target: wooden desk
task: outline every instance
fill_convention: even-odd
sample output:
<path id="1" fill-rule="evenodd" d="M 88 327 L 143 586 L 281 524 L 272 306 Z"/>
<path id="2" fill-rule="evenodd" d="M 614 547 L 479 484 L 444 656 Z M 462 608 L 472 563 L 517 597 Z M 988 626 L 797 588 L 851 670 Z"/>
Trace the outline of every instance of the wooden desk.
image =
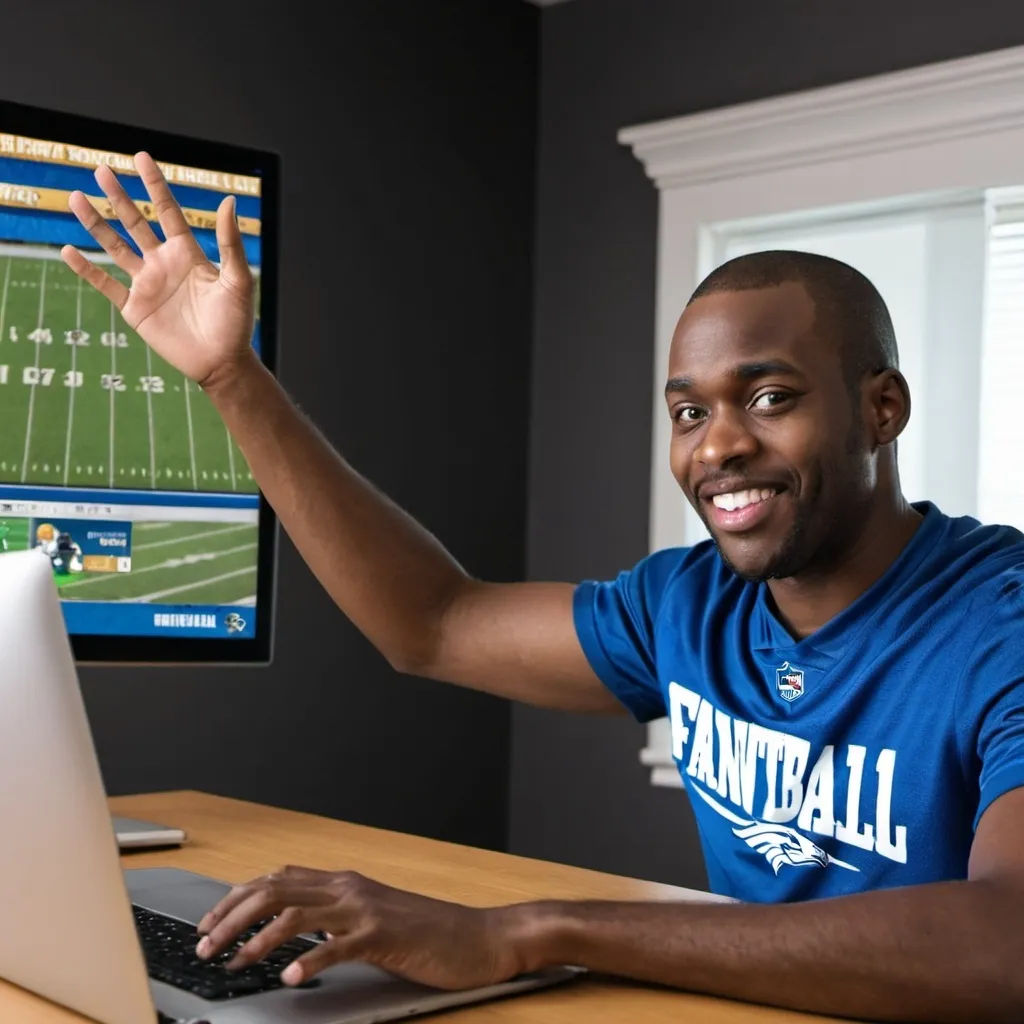
<path id="1" fill-rule="evenodd" d="M 326 869 L 353 869 L 387 884 L 472 905 L 492 905 L 542 898 L 650 900 L 701 899 L 703 893 L 373 829 L 196 792 L 174 792 L 115 798 L 109 802 L 114 813 L 181 827 L 190 833 L 190 843 L 178 850 L 127 853 L 121 860 L 125 867 L 179 867 L 236 884 L 290 863 Z M 555 988 L 427 1017 L 446 1024 L 677 1024 L 811 1024 L 831 1019 L 607 980 L 586 979 Z M 21 1024 L 69 1024 L 88 1020 L 0 981 L 0 1021 Z M 54 956 L 54 970 L 59 970 L 59 922 L 54 922 L 54 948 L 39 951 L 41 956 Z"/>

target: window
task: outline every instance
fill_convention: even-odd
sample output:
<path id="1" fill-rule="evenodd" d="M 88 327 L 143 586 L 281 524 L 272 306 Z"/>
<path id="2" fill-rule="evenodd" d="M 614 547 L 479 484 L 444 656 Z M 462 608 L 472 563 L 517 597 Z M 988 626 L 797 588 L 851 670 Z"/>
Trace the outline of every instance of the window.
<path id="1" fill-rule="evenodd" d="M 987 266 L 983 343 L 981 359 L 981 383 L 978 498 L 978 516 L 982 521 L 1006 523 L 1024 531 L 1024 420 L 1019 413 L 1024 374 L 1024 193 L 1015 192 L 994 194 L 989 211 Z"/>

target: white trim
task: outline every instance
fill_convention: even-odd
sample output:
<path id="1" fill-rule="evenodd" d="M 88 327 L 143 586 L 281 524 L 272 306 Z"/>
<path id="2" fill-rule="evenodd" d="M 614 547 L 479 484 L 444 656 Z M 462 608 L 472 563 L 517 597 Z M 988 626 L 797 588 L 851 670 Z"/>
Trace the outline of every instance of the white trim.
<path id="1" fill-rule="evenodd" d="M 1017 47 L 942 63 L 624 129 L 618 134 L 619 142 L 630 146 L 660 190 L 727 178 L 778 170 L 963 139 L 1024 126 L 1024 48 Z"/>
<path id="2" fill-rule="evenodd" d="M 970 201 L 986 189 L 1020 186 L 1024 180 L 1024 47 L 1019 47 L 621 130 L 618 141 L 630 146 L 660 191 L 659 217 L 649 551 L 696 541 L 695 518 L 668 470 L 669 424 L 662 397 L 669 347 L 676 321 L 714 252 L 718 228 L 771 217 L 781 223 L 807 209 L 875 212 L 923 203 Z M 662 785 L 673 771 L 661 722 L 651 723 L 644 763 L 652 766 L 652 782 Z"/>

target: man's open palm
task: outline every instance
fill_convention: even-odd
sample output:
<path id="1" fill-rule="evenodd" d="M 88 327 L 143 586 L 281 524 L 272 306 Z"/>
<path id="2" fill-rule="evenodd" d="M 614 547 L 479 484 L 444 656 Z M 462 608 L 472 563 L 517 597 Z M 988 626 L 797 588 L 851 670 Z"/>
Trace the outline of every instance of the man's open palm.
<path id="1" fill-rule="evenodd" d="M 136 155 L 135 165 L 148 192 L 167 241 L 161 242 L 134 201 L 129 197 L 110 168 L 102 165 L 96 172 L 96 180 L 110 201 L 118 218 L 141 252 L 141 256 L 114 230 L 81 192 L 72 192 L 68 206 L 97 243 L 132 280 L 128 288 L 71 246 L 62 248 L 62 257 L 71 269 L 118 307 L 124 319 L 158 355 L 192 380 L 204 385 L 224 374 L 247 352 L 252 338 L 254 319 L 254 278 L 245 258 L 233 197 L 225 197 L 216 211 L 216 233 L 221 261 L 220 270 L 207 258 L 194 236 L 159 167 L 147 153 Z"/>

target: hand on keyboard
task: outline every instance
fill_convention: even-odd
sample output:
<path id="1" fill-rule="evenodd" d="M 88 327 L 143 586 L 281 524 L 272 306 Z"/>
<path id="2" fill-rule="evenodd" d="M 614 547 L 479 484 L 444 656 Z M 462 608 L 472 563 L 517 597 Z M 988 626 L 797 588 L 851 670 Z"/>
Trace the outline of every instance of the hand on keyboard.
<path id="1" fill-rule="evenodd" d="M 352 872 L 333 872 L 291 867 L 232 889 L 199 923 L 198 932 L 207 936 L 196 946 L 198 955 L 215 963 L 228 948 L 239 949 L 228 962 L 233 967 L 246 968 L 264 961 L 271 952 L 295 940 L 295 936 L 324 930 L 329 936 L 283 970 L 282 979 L 289 985 L 303 983 L 333 964 L 354 960 L 372 964 L 401 977 L 437 988 L 466 989 L 495 984 L 541 968 L 542 949 L 529 947 L 533 929 L 523 926 L 522 907 L 473 908 L 396 889 Z"/>
<path id="2" fill-rule="evenodd" d="M 197 935 L 193 925 L 138 907 L 134 907 L 136 924 L 145 956 L 149 976 L 209 1000 L 225 1000 L 282 987 L 281 970 L 297 957 L 315 947 L 315 943 L 296 937 L 276 948 L 258 963 L 240 970 L 228 970 L 225 965 L 234 955 L 233 948 L 208 961 L 198 958 L 195 953 Z M 265 921 L 249 930 L 254 935 Z"/>

